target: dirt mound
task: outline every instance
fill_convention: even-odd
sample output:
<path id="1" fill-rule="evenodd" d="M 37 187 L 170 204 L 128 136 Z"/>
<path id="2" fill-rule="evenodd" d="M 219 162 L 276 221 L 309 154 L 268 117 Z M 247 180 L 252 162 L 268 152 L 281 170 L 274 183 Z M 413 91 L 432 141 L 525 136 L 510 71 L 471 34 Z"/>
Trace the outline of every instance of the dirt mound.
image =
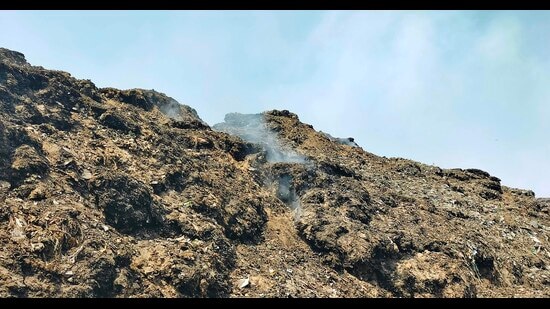
<path id="1" fill-rule="evenodd" d="M 504 187 L 497 178 L 477 169 L 443 169 L 404 159 L 379 157 L 364 150 L 350 138 L 335 138 L 299 121 L 298 116 L 287 111 L 272 111 L 254 115 L 231 114 L 212 129 L 190 108 L 161 93 L 147 90 L 98 89 L 91 81 L 74 79 L 67 73 L 29 65 L 22 54 L 0 48 L 0 244 L 0 297 L 237 297 L 248 296 L 273 297 L 433 297 L 550 296 L 549 210 L 549 199 L 536 199 L 532 191 Z"/>

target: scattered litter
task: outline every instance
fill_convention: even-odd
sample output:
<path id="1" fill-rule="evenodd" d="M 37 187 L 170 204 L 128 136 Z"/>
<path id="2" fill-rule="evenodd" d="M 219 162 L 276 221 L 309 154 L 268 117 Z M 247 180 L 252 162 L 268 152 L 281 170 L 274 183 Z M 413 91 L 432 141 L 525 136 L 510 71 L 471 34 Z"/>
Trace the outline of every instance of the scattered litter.
<path id="1" fill-rule="evenodd" d="M 15 220 L 16 226 L 21 227 L 25 226 L 24 225 L 24 221 L 21 220 L 16 217 L 15 216 Z"/>
<path id="2" fill-rule="evenodd" d="M 93 176 L 91 172 L 87 169 L 84 169 L 81 175 L 82 178 L 86 180 L 88 180 L 92 178 Z"/>
<path id="3" fill-rule="evenodd" d="M 16 217 L 14 218 L 15 226 L 11 232 L 11 235 L 14 240 L 21 240 L 26 238 L 26 237 L 23 226 L 24 226 L 24 221 L 21 220 Z"/>
<path id="4" fill-rule="evenodd" d="M 182 236 L 178 237 L 172 240 L 177 241 L 183 241 L 187 239 L 187 237 L 185 236 Z"/>
<path id="5" fill-rule="evenodd" d="M 541 251 L 542 247 L 541 241 L 535 236 L 534 235 L 530 235 L 532 239 L 535 243 L 533 251 L 533 254 L 536 255 Z"/>
<path id="6" fill-rule="evenodd" d="M 45 246 L 44 245 L 44 244 L 40 242 L 38 243 L 31 243 L 31 251 L 34 252 L 39 252 L 43 250 Z"/>
<path id="7" fill-rule="evenodd" d="M 11 185 L 9 182 L 4 181 L 0 181 L 0 191 L 6 191 L 10 189 Z"/>
<path id="8" fill-rule="evenodd" d="M 238 283 L 238 287 L 241 289 L 246 287 L 250 285 L 250 283 L 249 276 L 246 276 L 248 277 L 244 279 L 240 279 Z"/>

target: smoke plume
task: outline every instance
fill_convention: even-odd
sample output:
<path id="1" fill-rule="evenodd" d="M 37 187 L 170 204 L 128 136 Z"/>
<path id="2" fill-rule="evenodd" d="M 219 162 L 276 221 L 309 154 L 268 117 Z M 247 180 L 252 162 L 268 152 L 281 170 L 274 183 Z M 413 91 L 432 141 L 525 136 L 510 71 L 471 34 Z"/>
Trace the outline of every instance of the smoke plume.
<path id="1" fill-rule="evenodd" d="M 269 163 L 306 163 L 306 158 L 290 149 L 283 147 L 278 138 L 275 132 L 271 131 L 267 126 L 263 114 L 250 114 L 230 113 L 225 116 L 224 120 L 225 122 L 214 125 L 213 129 L 230 134 L 238 136 L 248 142 L 260 145 L 266 152 L 266 158 Z"/>

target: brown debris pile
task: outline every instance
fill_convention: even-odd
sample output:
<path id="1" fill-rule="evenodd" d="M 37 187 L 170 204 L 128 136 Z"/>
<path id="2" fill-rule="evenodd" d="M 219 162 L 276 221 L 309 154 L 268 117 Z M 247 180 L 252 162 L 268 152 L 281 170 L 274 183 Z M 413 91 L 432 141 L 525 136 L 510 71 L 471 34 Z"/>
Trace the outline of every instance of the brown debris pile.
<path id="1" fill-rule="evenodd" d="M 272 111 L 257 115 L 231 114 L 230 121 L 211 128 L 192 109 L 156 91 L 99 89 L 90 81 L 73 79 L 68 73 L 30 66 L 20 53 L 0 48 L 0 244 L 0 297 L 287 297 L 401 297 L 550 296 L 549 200 L 535 198 L 533 192 L 505 187 L 498 178 L 478 169 L 442 169 L 403 159 L 386 159 L 364 151 L 349 139 L 334 138 L 300 122 L 297 116 L 287 111 Z M 261 142 L 248 137 L 261 126 Z M 278 144 L 272 145 L 274 135 Z"/>

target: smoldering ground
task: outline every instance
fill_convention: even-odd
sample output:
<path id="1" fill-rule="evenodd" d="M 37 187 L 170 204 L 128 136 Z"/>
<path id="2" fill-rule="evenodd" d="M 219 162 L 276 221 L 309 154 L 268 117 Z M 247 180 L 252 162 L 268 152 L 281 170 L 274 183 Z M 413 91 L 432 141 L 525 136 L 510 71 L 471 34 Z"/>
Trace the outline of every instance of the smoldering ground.
<path id="1" fill-rule="evenodd" d="M 266 160 L 270 163 L 306 163 L 307 161 L 305 157 L 292 150 L 285 147 L 281 144 L 275 132 L 269 129 L 262 114 L 251 114 L 229 113 L 224 117 L 224 122 L 214 125 L 213 129 L 230 134 L 238 136 L 248 142 L 260 145 L 266 153 Z"/>

